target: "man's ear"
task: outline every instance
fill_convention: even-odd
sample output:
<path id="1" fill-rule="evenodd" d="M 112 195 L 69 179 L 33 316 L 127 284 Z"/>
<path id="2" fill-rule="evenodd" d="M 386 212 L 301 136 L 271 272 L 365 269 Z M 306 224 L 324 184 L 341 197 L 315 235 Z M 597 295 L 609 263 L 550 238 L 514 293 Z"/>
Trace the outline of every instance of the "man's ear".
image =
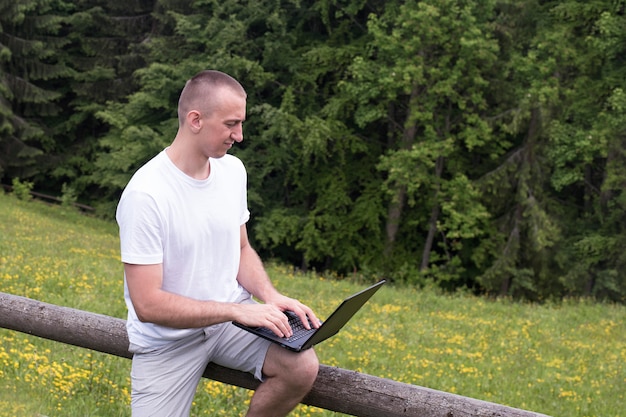
<path id="1" fill-rule="evenodd" d="M 202 122 L 200 113 L 196 110 L 192 110 L 187 113 L 186 118 L 186 123 L 189 127 L 192 132 L 195 133 L 199 132 L 202 126 Z"/>

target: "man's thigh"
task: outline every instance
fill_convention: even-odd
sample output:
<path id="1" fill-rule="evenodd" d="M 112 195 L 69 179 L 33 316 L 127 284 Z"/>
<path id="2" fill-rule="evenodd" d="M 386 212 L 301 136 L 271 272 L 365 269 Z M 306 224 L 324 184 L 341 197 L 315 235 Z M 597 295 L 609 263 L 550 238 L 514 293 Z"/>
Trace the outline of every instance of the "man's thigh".
<path id="1" fill-rule="evenodd" d="M 213 347 L 210 357 L 210 361 L 217 364 L 225 367 L 250 373 L 254 375 L 256 379 L 263 381 L 263 367 L 269 347 L 272 343 L 237 327 L 229 323 L 224 323 L 220 329 L 219 334 L 215 335 L 217 343 Z"/>
<path id="2" fill-rule="evenodd" d="M 199 381 L 208 362 L 204 333 L 200 333 L 182 341 L 178 341 L 156 351 L 134 354 L 131 374 L 132 386 L 131 402 L 133 417 L 188 416 Z"/>

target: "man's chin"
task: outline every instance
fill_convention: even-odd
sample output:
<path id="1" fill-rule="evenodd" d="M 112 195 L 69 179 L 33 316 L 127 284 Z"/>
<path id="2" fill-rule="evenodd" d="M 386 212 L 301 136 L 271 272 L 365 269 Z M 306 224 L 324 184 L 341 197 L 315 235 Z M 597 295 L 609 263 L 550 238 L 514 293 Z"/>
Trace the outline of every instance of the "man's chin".
<path id="1" fill-rule="evenodd" d="M 229 152 L 225 151 L 220 153 L 215 153 L 211 155 L 210 154 L 210 158 L 215 159 L 220 159 L 224 157 L 224 156 Z"/>

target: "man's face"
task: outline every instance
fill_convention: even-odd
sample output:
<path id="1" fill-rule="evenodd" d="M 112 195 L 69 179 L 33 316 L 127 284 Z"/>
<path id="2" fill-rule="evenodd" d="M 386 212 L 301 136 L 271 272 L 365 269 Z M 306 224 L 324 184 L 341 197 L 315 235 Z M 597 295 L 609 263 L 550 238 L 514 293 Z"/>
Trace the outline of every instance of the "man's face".
<path id="1" fill-rule="evenodd" d="M 215 158 L 220 158 L 224 156 L 233 145 L 234 143 L 243 141 L 243 134 L 242 125 L 246 116 L 246 99 L 244 96 L 225 88 L 220 91 L 213 110 L 209 113 L 202 116 L 202 128 L 200 132 L 200 145 L 205 156 Z"/>

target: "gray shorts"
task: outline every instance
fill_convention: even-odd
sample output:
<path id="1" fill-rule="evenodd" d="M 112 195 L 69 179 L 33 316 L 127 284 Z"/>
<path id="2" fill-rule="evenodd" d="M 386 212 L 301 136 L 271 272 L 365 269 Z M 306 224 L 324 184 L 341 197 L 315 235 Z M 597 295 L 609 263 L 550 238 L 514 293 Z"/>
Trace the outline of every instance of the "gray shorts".
<path id="1" fill-rule="evenodd" d="M 262 370 L 266 355 L 271 343 L 236 327 L 229 323 L 222 323 L 205 329 L 183 340 L 176 341 L 152 351 L 131 346 L 131 350 L 135 351 L 132 363 L 131 378 L 132 391 L 131 396 L 132 417 L 188 416 L 199 381 L 208 363 L 212 362 L 229 368 L 251 373 L 258 379 L 262 381 Z"/>

